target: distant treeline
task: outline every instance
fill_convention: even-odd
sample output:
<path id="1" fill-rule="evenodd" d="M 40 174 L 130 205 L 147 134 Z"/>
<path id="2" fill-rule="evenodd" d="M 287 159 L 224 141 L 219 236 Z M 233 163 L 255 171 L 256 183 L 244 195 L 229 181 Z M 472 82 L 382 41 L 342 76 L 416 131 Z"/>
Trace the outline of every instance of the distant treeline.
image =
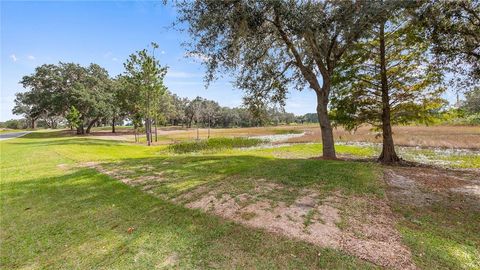
<path id="1" fill-rule="evenodd" d="M 3 128 L 34 128 L 39 127 L 50 128 L 69 127 L 76 130 L 77 134 L 90 133 L 92 127 L 111 125 L 113 133 L 117 125 L 133 125 L 135 132 L 140 129 L 144 131 L 151 142 L 154 133 L 157 138 L 156 128 L 161 125 L 169 125 L 191 127 L 246 127 L 310 122 L 318 122 L 316 114 L 307 114 L 299 117 L 287 112 L 279 104 L 267 103 L 249 104 L 233 108 L 221 106 L 215 101 L 197 97 L 193 99 L 184 98 L 170 92 L 164 84 L 164 77 L 167 73 L 167 67 L 160 64 L 154 57 L 153 49 L 159 47 L 152 42 L 152 51 L 143 50 L 132 53 L 124 64 L 125 72 L 112 78 L 104 68 L 96 64 L 84 66 L 74 63 L 45 64 L 37 67 L 33 73 L 23 77 L 20 82 L 27 91 L 16 94 L 13 113 L 25 117 L 20 120 L 10 120 L 0 124 Z"/>
<path id="2" fill-rule="evenodd" d="M 232 107 L 221 106 L 215 101 L 198 97 L 192 100 L 185 98 L 180 98 L 178 95 L 167 92 L 163 98 L 162 105 L 162 113 L 159 115 L 158 124 L 165 126 L 177 126 L 190 127 L 198 125 L 200 127 L 211 127 L 218 128 L 241 127 L 268 126 L 311 123 L 318 123 L 318 119 L 315 113 L 309 113 L 302 115 L 296 115 L 274 107 L 266 108 L 263 114 L 259 117 L 255 117 L 254 114 L 244 107 Z M 62 128 L 69 127 L 69 121 L 64 117 L 50 117 L 46 114 L 42 114 L 36 119 L 34 124 L 36 128 Z M 8 120 L 0 123 L 0 128 L 19 129 L 27 129 L 32 128 L 32 120 L 25 118 Z M 133 123 L 127 117 L 115 120 L 115 126 L 133 126 Z M 107 116 L 98 120 L 93 126 L 110 126 L 113 122 Z"/>
<path id="3" fill-rule="evenodd" d="M 245 106 L 231 108 L 219 105 L 218 102 L 199 97 L 193 99 L 183 98 L 167 90 L 163 85 L 163 81 L 159 83 L 162 91 L 151 90 L 142 92 L 142 87 L 133 85 L 127 76 L 123 75 L 116 78 L 110 78 L 106 70 L 95 64 L 85 67 L 72 63 L 60 63 L 56 65 L 43 65 L 36 68 L 35 73 L 29 76 L 24 76 L 21 83 L 28 91 L 16 94 L 14 114 L 23 115 L 23 119 L 13 119 L 0 123 L 1 128 L 19 129 L 32 128 L 62 128 L 67 127 L 76 128 L 79 134 L 89 133 L 92 127 L 111 125 L 113 133 L 117 125 L 131 125 L 136 128 L 145 127 L 147 113 L 149 113 L 153 125 L 216 127 L 245 127 L 299 123 L 318 123 L 317 115 L 313 113 L 297 116 L 292 113 L 286 112 L 282 107 L 265 105 L 257 107 L 253 110 Z M 151 93 L 147 103 L 144 92 Z"/>

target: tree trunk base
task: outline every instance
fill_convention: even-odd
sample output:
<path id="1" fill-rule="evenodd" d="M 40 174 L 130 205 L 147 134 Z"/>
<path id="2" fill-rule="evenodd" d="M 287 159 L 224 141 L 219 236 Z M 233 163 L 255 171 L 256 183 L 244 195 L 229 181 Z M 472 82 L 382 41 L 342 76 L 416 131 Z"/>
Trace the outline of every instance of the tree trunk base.
<path id="1" fill-rule="evenodd" d="M 377 161 L 384 164 L 392 164 L 399 163 L 402 159 L 398 157 L 396 153 L 395 152 L 391 153 L 393 152 L 386 153 L 382 151 L 381 155 L 378 157 Z"/>

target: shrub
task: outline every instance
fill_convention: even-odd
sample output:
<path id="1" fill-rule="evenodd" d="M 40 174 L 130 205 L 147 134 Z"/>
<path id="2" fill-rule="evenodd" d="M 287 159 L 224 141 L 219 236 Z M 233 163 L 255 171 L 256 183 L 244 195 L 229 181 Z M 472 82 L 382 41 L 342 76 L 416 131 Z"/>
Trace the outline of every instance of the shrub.
<path id="1" fill-rule="evenodd" d="M 480 113 L 476 113 L 471 115 L 470 115 L 466 117 L 466 120 L 465 118 L 467 124 L 472 125 L 480 125 Z"/>

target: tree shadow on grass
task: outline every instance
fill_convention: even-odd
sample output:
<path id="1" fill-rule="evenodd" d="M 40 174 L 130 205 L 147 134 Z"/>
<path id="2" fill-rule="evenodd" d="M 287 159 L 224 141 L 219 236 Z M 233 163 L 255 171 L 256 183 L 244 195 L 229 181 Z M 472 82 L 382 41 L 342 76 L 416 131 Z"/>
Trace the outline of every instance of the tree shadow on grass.
<path id="1" fill-rule="evenodd" d="M 59 131 L 43 132 L 33 132 L 23 136 L 17 138 L 13 141 L 9 141 L 9 143 L 21 145 L 36 145 L 40 146 L 57 145 L 72 145 L 76 144 L 81 145 L 107 145 L 109 146 L 119 144 L 123 144 L 128 143 L 122 140 L 106 139 L 92 138 L 92 136 L 108 136 L 108 134 L 102 132 L 85 135 L 76 135 L 73 131 L 67 130 L 57 130 Z M 126 134 L 119 133 L 120 136 Z M 43 140 L 35 140 L 37 139 L 45 139 Z M 111 134 L 116 135 L 118 134 L 108 133 Z"/>
<path id="2" fill-rule="evenodd" d="M 81 268 L 133 268 L 151 269 L 157 267 L 201 268 L 305 268 L 309 269 L 328 268 L 371 268 L 370 264 L 335 251 L 321 248 L 243 227 L 197 211 L 180 207 L 158 199 L 122 184 L 92 169 L 82 168 L 61 176 L 17 182 L 6 183 L 2 187 L 2 243 L 0 255 L 2 266 L 9 269 L 29 267 L 40 268 L 48 267 Z M 127 232 L 128 228 L 134 228 L 132 233 Z"/>
<path id="3" fill-rule="evenodd" d="M 24 145 L 38 146 L 38 147 L 54 145 L 83 145 L 87 146 L 92 145 L 102 145 L 109 146 L 121 144 L 125 144 L 125 142 L 120 141 L 116 140 L 96 139 L 85 137 L 66 137 L 68 136 L 62 137 L 44 137 L 50 140 L 41 141 L 35 140 L 29 141 L 24 139 L 31 139 L 31 137 L 23 136 L 18 138 L 14 141 L 10 142 L 11 144 Z"/>
<path id="4" fill-rule="evenodd" d="M 50 131 L 42 132 L 32 132 L 24 136 L 18 138 L 37 139 L 46 139 L 53 138 L 70 137 L 75 135 L 74 131 L 66 130 L 48 130 Z"/>
<path id="5" fill-rule="evenodd" d="M 257 181 L 274 183 L 284 187 L 283 192 L 289 192 L 293 189 L 298 191 L 307 188 L 316 188 L 318 193 L 340 190 L 346 193 L 378 195 L 383 195 L 383 186 L 378 165 L 371 163 L 362 163 L 331 160 L 293 159 L 279 159 L 247 155 L 235 156 L 213 156 L 170 156 L 149 158 L 127 159 L 116 162 L 104 163 L 99 165 L 102 171 L 134 186 L 146 187 L 155 194 L 170 198 L 174 198 L 200 187 L 214 189 L 221 185 L 232 191 L 241 192 L 253 192 Z"/>

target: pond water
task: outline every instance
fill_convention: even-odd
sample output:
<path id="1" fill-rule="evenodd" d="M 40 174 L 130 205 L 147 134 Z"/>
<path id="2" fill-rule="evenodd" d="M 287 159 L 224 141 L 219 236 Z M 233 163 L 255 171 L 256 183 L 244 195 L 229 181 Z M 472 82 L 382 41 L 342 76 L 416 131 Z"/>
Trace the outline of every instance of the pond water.
<path id="1" fill-rule="evenodd" d="M 301 133 L 295 134 L 281 134 L 271 135 L 253 136 L 248 137 L 251 138 L 266 140 L 272 143 L 273 142 L 278 142 L 285 141 L 289 139 L 294 138 L 301 137 L 305 135 L 305 132 Z"/>

